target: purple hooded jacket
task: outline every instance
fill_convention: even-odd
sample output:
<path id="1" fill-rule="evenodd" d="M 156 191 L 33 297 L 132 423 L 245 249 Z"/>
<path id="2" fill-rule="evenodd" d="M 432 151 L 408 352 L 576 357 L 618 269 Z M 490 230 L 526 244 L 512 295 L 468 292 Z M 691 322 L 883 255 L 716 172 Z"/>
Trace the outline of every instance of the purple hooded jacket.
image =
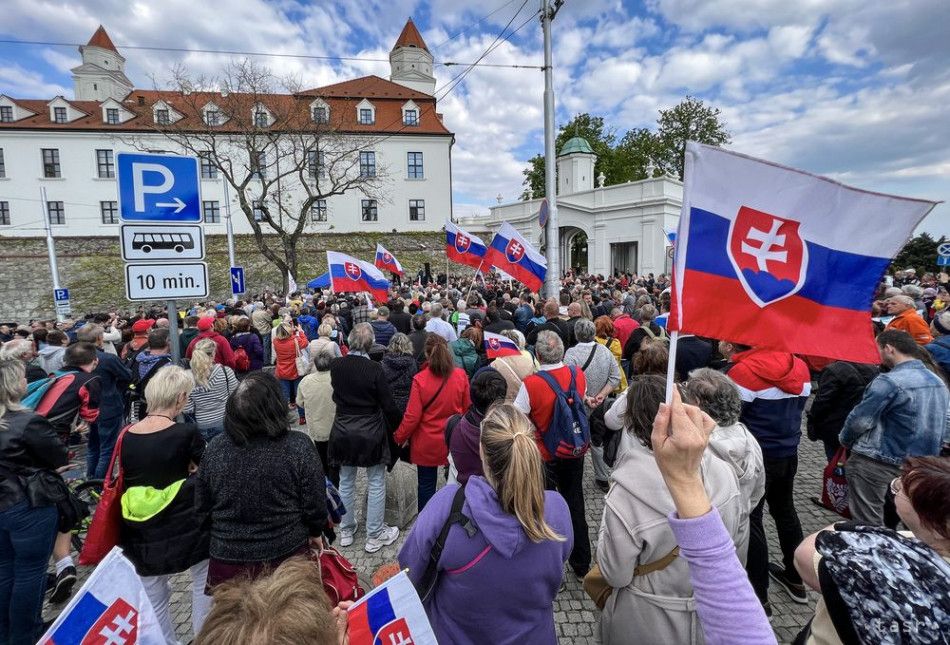
<path id="1" fill-rule="evenodd" d="M 574 545 L 569 511 L 565 500 L 555 491 L 545 491 L 545 519 L 554 531 L 566 539 L 561 542 L 548 540 L 536 544 L 529 540 L 516 517 L 503 511 L 493 488 L 481 476 L 471 476 L 465 488 L 464 514 L 479 528 L 471 539 L 460 525 L 451 527 L 439 564 L 440 576 L 435 589 L 424 605 L 438 642 L 459 645 L 516 643 L 520 645 L 548 645 L 557 643 L 552 605 L 561 584 L 564 565 Z M 422 510 L 399 555 L 400 566 L 408 569 L 414 584 L 424 573 L 432 547 L 450 511 L 457 485 L 449 485 L 440 490 Z M 503 593 L 499 590 L 518 590 Z"/>

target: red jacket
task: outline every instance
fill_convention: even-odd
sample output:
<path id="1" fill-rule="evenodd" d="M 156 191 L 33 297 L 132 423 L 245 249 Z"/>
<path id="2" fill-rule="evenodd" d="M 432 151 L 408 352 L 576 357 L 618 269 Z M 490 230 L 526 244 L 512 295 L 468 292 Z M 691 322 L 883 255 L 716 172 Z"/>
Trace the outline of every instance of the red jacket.
<path id="1" fill-rule="evenodd" d="M 455 414 L 463 414 L 471 405 L 468 379 L 464 370 L 460 368 L 453 369 L 440 393 L 439 389 L 443 380 L 428 369 L 419 372 L 413 379 L 409 401 L 402 422 L 395 434 L 395 440 L 398 445 L 410 440 L 410 457 L 413 464 L 423 466 L 438 466 L 447 464 L 448 449 L 445 440 L 444 432 L 447 419 Z M 424 410 L 422 406 L 428 403 Z"/>
<path id="2" fill-rule="evenodd" d="M 274 339 L 273 343 L 275 355 L 275 377 L 279 379 L 288 380 L 295 380 L 299 377 L 296 366 L 296 360 L 297 352 L 295 348 L 295 343 L 302 350 L 306 348 L 308 344 L 306 337 L 302 332 L 298 331 L 294 336 L 283 339 Z"/>
<path id="3" fill-rule="evenodd" d="M 186 353 L 186 358 L 191 359 L 195 345 L 201 340 L 208 338 L 214 341 L 217 347 L 215 355 L 214 362 L 235 369 L 234 355 L 233 351 L 227 339 L 216 331 L 210 330 L 198 334 L 191 342 L 188 347 Z"/>
<path id="4" fill-rule="evenodd" d="M 532 374 L 524 379 L 523 386 L 528 396 L 530 411 L 528 415 L 536 429 L 536 440 L 539 450 L 544 461 L 551 461 L 552 457 L 544 445 L 542 435 L 547 432 L 554 415 L 554 407 L 556 400 L 556 394 L 544 379 L 536 374 Z M 562 390 L 566 390 L 570 385 L 571 373 L 569 367 L 563 366 L 548 372 L 556 379 Z M 586 379 L 583 371 L 575 368 L 575 388 L 582 397 L 586 391 Z"/>
<path id="5" fill-rule="evenodd" d="M 627 341 L 632 333 L 641 325 L 638 322 L 634 320 L 627 314 L 623 314 L 613 321 L 616 336 L 620 341 L 622 347 L 626 346 Z"/>

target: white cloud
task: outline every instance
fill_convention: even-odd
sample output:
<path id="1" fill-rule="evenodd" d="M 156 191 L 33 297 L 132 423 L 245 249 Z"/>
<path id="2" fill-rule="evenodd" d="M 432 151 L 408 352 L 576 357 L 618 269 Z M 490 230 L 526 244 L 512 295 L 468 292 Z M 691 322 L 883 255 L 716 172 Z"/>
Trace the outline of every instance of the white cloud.
<path id="1" fill-rule="evenodd" d="M 16 64 L 5 64 L 0 67 L 0 93 L 16 98 L 51 98 L 58 95 L 65 95 L 68 99 L 72 95 L 71 91 L 62 85 L 46 81 L 40 74 L 22 67 Z"/>

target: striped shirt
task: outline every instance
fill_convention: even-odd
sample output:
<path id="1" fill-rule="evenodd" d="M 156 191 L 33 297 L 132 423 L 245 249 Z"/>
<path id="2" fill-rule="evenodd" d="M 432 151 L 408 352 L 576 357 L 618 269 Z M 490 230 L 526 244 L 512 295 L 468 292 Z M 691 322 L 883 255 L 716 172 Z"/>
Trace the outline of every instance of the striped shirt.
<path id="1" fill-rule="evenodd" d="M 196 385 L 190 394 L 188 402 L 183 412 L 187 414 L 194 414 L 199 429 L 218 428 L 222 427 L 225 414 L 225 406 L 229 395 L 237 388 L 238 382 L 236 375 L 229 367 L 214 364 L 207 386 Z"/>

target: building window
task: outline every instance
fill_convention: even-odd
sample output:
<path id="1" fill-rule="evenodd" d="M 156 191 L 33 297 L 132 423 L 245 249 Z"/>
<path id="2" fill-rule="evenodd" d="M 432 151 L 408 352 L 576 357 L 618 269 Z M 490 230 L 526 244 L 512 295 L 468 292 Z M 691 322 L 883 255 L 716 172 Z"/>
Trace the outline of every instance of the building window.
<path id="1" fill-rule="evenodd" d="M 404 111 L 404 125 L 409 126 L 419 126 L 418 111 L 415 109 L 408 109 Z"/>
<path id="2" fill-rule="evenodd" d="M 218 126 L 220 117 L 220 112 L 215 109 L 209 109 L 205 111 L 205 121 L 208 126 Z"/>
<path id="3" fill-rule="evenodd" d="M 408 178 L 413 179 L 424 179 L 423 158 L 423 153 L 419 152 L 408 152 Z"/>
<path id="4" fill-rule="evenodd" d="M 54 123 L 67 123 L 67 111 L 65 107 L 54 107 Z"/>
<path id="5" fill-rule="evenodd" d="M 42 149 L 42 156 L 44 177 L 49 178 L 56 178 L 61 177 L 61 172 L 59 150 L 57 149 Z"/>
<path id="6" fill-rule="evenodd" d="M 255 127 L 262 128 L 266 128 L 269 124 L 269 120 L 267 112 L 261 110 L 255 111 L 254 119 L 254 123 Z"/>
<path id="7" fill-rule="evenodd" d="M 425 204 L 424 200 L 418 199 L 411 199 L 409 202 L 409 217 L 410 221 L 425 221 Z"/>
<path id="8" fill-rule="evenodd" d="M 0 122 L 13 122 L 13 110 L 12 106 L 0 106 Z"/>
<path id="9" fill-rule="evenodd" d="M 377 221 L 378 217 L 377 200 L 371 199 L 364 199 L 361 203 L 362 221 L 368 222 L 371 221 Z"/>
<path id="10" fill-rule="evenodd" d="M 64 201 L 47 201 L 47 206 L 49 217 L 50 225 L 65 225 Z"/>
<path id="11" fill-rule="evenodd" d="M 0 148 L 0 178 L 6 178 L 5 171 L 5 163 L 3 150 L 4 149 Z"/>
<path id="12" fill-rule="evenodd" d="M 210 153 L 199 153 L 200 168 L 201 178 L 206 179 L 218 179 L 218 169 L 212 162 Z"/>
<path id="13" fill-rule="evenodd" d="M 324 178 L 326 174 L 325 169 L 325 151 L 309 150 L 307 163 L 308 165 L 308 173 L 311 178 Z"/>
<path id="14" fill-rule="evenodd" d="M 253 217 L 254 221 L 259 222 L 264 221 L 264 215 L 263 208 L 261 200 L 252 200 L 252 209 Z"/>
<path id="15" fill-rule="evenodd" d="M 251 178 L 260 180 L 266 177 L 266 165 L 267 165 L 265 152 L 259 151 L 252 151 L 250 154 L 250 166 Z"/>
<path id="16" fill-rule="evenodd" d="M 170 122 L 169 113 L 169 109 L 157 109 L 155 112 L 155 120 L 157 124 L 162 125 L 168 125 Z"/>
<path id="17" fill-rule="evenodd" d="M 101 218 L 103 224 L 119 224 L 119 219 L 118 207 L 116 201 L 101 201 L 100 204 Z"/>
<path id="18" fill-rule="evenodd" d="M 312 204 L 311 211 L 312 222 L 327 222 L 327 203 L 326 199 L 318 199 Z"/>
<path id="19" fill-rule="evenodd" d="M 359 153 L 360 165 L 360 177 L 376 177 L 376 170 L 375 153 L 370 151 L 364 151 Z"/>
<path id="20" fill-rule="evenodd" d="M 119 110 L 116 108 L 106 108 L 106 124 L 119 124 Z"/>
<path id="21" fill-rule="evenodd" d="M 99 178 L 115 178 L 115 170 L 113 152 L 113 150 L 103 149 L 96 150 L 97 169 Z"/>
<path id="22" fill-rule="evenodd" d="M 359 108 L 359 124 L 366 125 L 371 125 L 375 123 L 374 114 L 373 110 L 368 108 Z"/>
<path id="23" fill-rule="evenodd" d="M 202 201 L 202 207 L 204 222 L 209 224 L 216 223 L 220 223 L 220 209 L 218 201 Z"/>
<path id="24" fill-rule="evenodd" d="M 315 124 L 324 125 L 329 123 L 328 115 L 328 111 L 326 107 L 322 106 L 312 108 L 312 118 Z"/>
<path id="25" fill-rule="evenodd" d="M 10 225 L 10 215 L 9 202 L 5 201 L 0 201 L 0 225 Z"/>

